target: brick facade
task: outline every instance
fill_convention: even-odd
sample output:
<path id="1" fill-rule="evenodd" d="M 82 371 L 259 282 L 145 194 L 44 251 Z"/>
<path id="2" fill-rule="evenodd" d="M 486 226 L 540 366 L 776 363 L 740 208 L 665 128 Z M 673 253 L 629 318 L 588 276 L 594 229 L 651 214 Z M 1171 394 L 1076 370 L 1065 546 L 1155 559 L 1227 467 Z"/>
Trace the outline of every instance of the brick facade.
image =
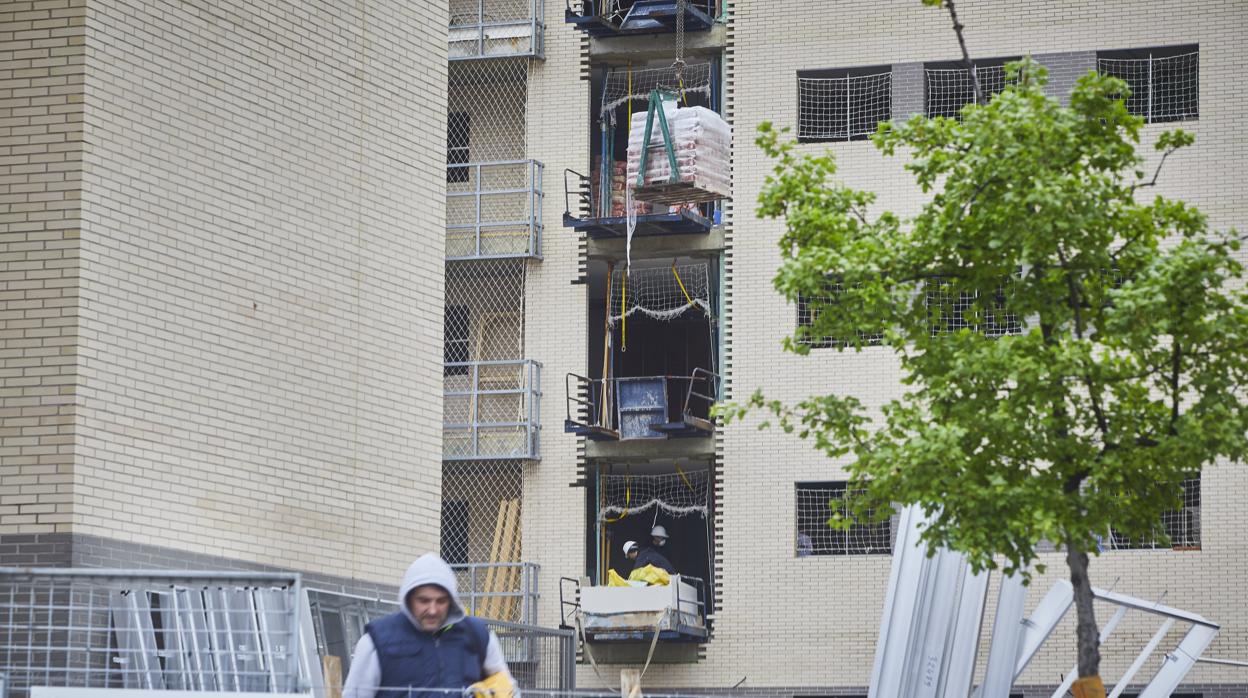
<path id="1" fill-rule="evenodd" d="M 4 70 L 4 205 L 0 281 L 4 304 L 0 450 L 4 463 L 0 531 L 7 535 L 70 533 L 229 559 L 390 582 L 417 553 L 436 547 L 440 482 L 442 251 L 444 209 L 446 9 L 435 4 L 380 0 L 351 4 L 229 0 L 176 3 L 112 0 L 5 3 L 0 8 Z"/>

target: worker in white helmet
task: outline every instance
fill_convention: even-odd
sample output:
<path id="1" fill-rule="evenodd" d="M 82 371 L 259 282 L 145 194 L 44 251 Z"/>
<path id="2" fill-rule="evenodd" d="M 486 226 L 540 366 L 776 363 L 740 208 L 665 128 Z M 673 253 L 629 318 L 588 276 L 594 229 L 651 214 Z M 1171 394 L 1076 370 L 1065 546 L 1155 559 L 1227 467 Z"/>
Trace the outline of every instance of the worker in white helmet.
<path id="1" fill-rule="evenodd" d="M 633 569 L 639 569 L 651 565 L 664 570 L 671 574 L 677 574 L 674 566 L 662 553 L 658 551 L 658 547 L 666 543 L 667 537 L 665 529 L 661 526 L 656 526 L 651 532 L 655 547 L 642 548 L 634 541 L 627 541 L 622 548 L 626 556 L 633 561 Z"/>

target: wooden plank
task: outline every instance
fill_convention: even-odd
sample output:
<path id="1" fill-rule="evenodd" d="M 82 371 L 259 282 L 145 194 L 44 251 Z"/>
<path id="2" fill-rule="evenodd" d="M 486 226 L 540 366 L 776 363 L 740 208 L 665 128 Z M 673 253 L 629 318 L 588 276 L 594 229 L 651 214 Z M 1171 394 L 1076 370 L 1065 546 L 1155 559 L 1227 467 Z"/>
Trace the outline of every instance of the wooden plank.
<path id="1" fill-rule="evenodd" d="M 516 548 L 520 508 L 520 503 L 519 499 L 508 500 L 507 517 L 503 533 L 504 539 L 501 563 L 513 563 L 518 552 Z M 513 566 L 501 569 L 497 579 L 498 587 L 494 593 L 509 592 L 513 590 L 513 575 L 516 570 Z M 495 618 L 501 620 L 510 620 L 511 597 L 496 596 L 494 607 L 496 613 Z"/>
<path id="2" fill-rule="evenodd" d="M 341 658 L 335 655 L 326 655 L 322 657 L 322 664 L 325 688 L 325 698 L 343 698 L 343 689 L 342 662 Z"/>
<path id="3" fill-rule="evenodd" d="M 502 539 L 502 533 L 506 512 L 506 501 L 500 501 L 490 551 L 489 562 L 496 562 L 500 554 Z M 486 569 L 485 579 L 483 585 L 483 590 L 488 591 L 494 582 L 498 570 L 494 566 Z M 475 615 L 482 616 L 487 614 L 491 599 L 487 597 L 477 602 Z M 474 588 L 473 593 L 477 593 Z"/>
<path id="4" fill-rule="evenodd" d="M 509 592 L 522 592 L 523 576 L 522 570 L 519 566 L 521 559 L 522 528 L 521 509 L 521 500 L 518 498 L 513 500 L 513 517 L 514 523 L 511 533 L 512 544 L 508 561 L 517 564 L 507 569 L 505 590 Z M 523 598 L 519 596 L 506 597 L 505 619 L 520 622 L 519 613 Z"/>

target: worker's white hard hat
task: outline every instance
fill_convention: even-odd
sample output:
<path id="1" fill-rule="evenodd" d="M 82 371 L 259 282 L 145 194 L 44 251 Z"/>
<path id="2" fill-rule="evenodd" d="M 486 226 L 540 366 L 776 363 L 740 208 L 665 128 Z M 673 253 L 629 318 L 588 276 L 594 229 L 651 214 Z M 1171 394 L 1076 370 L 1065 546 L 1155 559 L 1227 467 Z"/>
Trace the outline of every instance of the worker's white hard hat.
<path id="1" fill-rule="evenodd" d="M 668 535 L 665 529 L 662 525 L 657 525 L 652 528 L 651 532 L 651 536 L 656 538 L 667 539 Z"/>
<path id="2" fill-rule="evenodd" d="M 630 540 L 625 542 L 623 546 L 623 551 L 626 555 L 638 547 L 636 542 Z"/>

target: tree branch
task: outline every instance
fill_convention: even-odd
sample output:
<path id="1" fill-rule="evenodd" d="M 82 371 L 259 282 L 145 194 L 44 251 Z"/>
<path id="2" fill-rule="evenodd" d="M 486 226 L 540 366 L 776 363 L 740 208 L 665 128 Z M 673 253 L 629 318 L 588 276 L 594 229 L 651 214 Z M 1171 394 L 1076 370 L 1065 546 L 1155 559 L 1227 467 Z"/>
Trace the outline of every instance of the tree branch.
<path id="1" fill-rule="evenodd" d="M 964 25 L 960 23 L 955 10 L 954 0 L 945 0 L 945 4 L 948 8 L 953 25 L 962 53 L 964 62 L 968 68 L 975 95 L 976 103 L 981 105 L 987 103 L 980 84 L 975 66 L 969 55 L 963 33 Z"/>
<path id="2" fill-rule="evenodd" d="M 1163 166 L 1167 158 L 1173 153 L 1178 150 L 1178 147 L 1171 147 L 1164 151 L 1151 180 L 1147 182 L 1138 182 L 1130 186 L 1130 191 L 1132 196 L 1138 189 L 1155 186 Z"/>

